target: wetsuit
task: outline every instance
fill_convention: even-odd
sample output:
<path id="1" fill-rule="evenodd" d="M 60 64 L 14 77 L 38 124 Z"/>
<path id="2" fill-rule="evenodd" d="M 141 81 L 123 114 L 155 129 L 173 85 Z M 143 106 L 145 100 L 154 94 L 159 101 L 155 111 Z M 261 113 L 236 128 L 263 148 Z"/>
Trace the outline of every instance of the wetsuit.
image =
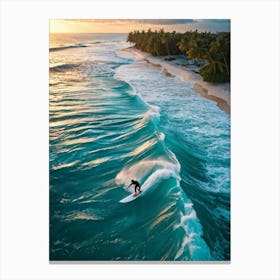
<path id="1" fill-rule="evenodd" d="M 135 194 L 137 190 L 137 187 L 140 193 L 141 191 L 140 190 L 140 186 L 139 182 L 134 180 L 134 181 L 131 183 L 135 185 Z"/>

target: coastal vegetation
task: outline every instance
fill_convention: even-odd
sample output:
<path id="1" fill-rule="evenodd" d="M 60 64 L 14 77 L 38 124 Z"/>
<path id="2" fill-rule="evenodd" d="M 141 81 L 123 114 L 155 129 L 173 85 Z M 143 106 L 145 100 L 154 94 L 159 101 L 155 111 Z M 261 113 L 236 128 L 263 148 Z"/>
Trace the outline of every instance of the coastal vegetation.
<path id="1" fill-rule="evenodd" d="M 230 82 L 230 33 L 228 32 L 212 33 L 208 32 L 188 31 L 184 33 L 170 32 L 166 32 L 162 29 L 153 31 L 150 29 L 146 30 L 139 31 L 139 30 L 128 33 L 127 41 L 133 43 L 136 48 L 142 51 L 150 53 L 154 56 L 163 56 L 180 55 L 184 54 L 187 60 L 190 61 L 199 67 L 199 73 L 203 78 L 203 80 L 214 83 L 219 83 Z M 172 60 L 172 58 L 168 58 L 167 60 Z"/>

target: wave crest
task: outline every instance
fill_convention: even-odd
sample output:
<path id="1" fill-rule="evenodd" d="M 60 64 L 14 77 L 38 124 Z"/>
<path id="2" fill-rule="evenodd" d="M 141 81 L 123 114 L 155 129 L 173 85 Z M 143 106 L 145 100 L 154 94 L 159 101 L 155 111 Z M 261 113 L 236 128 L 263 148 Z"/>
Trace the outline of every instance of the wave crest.
<path id="1" fill-rule="evenodd" d="M 73 45 L 65 46 L 57 47 L 49 48 L 50 53 L 51 52 L 60 51 L 67 49 L 74 48 L 83 48 L 88 46 L 81 44 L 76 44 L 78 45 Z"/>
<path id="2" fill-rule="evenodd" d="M 161 180 L 173 177 L 180 180 L 179 171 L 180 173 L 180 165 L 177 163 L 172 163 L 164 159 L 157 159 L 153 160 L 144 160 L 137 163 L 127 168 L 122 169 L 117 175 L 115 179 L 117 185 L 126 185 L 133 179 L 139 181 L 142 185 L 142 189 L 147 189 L 151 187 Z"/>
<path id="3" fill-rule="evenodd" d="M 50 72 L 61 72 L 70 70 L 80 67 L 81 64 L 75 63 L 71 63 L 69 64 L 63 64 L 55 66 L 49 68 L 50 70 Z"/>

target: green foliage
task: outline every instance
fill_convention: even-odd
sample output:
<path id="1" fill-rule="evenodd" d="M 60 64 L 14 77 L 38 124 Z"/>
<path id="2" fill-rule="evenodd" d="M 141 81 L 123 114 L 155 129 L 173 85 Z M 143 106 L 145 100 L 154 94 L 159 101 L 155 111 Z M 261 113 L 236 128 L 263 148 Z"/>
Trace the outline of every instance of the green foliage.
<path id="1" fill-rule="evenodd" d="M 199 72 L 199 73 L 202 77 L 204 81 L 214 83 L 223 83 L 230 82 L 230 78 L 227 74 L 226 72 L 220 72 L 213 74 L 215 73 L 210 73 L 201 68 Z"/>
<path id="2" fill-rule="evenodd" d="M 200 61 L 207 61 L 206 65 L 202 66 L 200 73 L 205 81 L 216 82 L 230 81 L 230 33 L 228 32 L 217 33 L 217 34 L 207 32 L 189 31 L 184 33 L 166 32 L 162 29 L 154 31 L 148 30 L 146 31 L 134 31 L 129 33 L 128 36 L 127 41 L 135 44 L 135 47 L 143 51 L 151 53 L 154 56 L 160 56 L 184 54 L 188 58 Z"/>

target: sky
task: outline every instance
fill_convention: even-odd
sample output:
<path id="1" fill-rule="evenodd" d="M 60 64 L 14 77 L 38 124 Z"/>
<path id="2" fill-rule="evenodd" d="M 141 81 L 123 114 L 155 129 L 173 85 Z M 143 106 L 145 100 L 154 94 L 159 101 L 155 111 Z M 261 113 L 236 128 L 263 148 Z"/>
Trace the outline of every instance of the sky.
<path id="1" fill-rule="evenodd" d="M 230 31 L 230 19 L 116 19 L 112 20 L 108 19 L 50 19 L 50 33 L 128 33 L 135 30 L 146 30 L 150 28 L 153 30 L 158 30 L 162 28 L 166 31 L 173 32 L 171 31 L 184 32 L 197 29 L 198 31 L 215 32 Z"/>

